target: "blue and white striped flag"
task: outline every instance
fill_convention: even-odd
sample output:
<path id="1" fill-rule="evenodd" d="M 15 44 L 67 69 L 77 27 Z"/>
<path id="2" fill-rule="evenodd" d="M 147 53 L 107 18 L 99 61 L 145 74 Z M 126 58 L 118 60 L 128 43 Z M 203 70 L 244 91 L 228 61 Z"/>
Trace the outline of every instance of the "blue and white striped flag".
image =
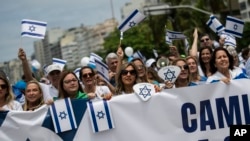
<path id="1" fill-rule="evenodd" d="M 104 59 L 102 57 L 97 54 L 96 54 L 92 52 L 90 54 L 90 58 L 92 56 L 96 59 L 98 59 L 102 61 Z"/>
<path id="2" fill-rule="evenodd" d="M 166 35 L 167 33 L 166 37 L 167 35 L 170 40 L 175 40 L 184 39 L 187 37 L 181 32 L 167 30 Z"/>
<path id="3" fill-rule="evenodd" d="M 211 28 L 209 29 L 212 29 L 216 34 L 220 35 L 225 29 L 224 27 L 217 18 L 213 15 L 212 14 L 206 24 Z"/>
<path id="4" fill-rule="evenodd" d="M 172 40 L 170 40 L 168 36 L 165 36 L 165 40 L 168 45 L 172 45 Z"/>
<path id="5" fill-rule="evenodd" d="M 46 30 L 47 24 L 48 23 L 40 21 L 25 19 L 23 19 L 21 23 L 22 27 L 21 36 L 23 36 L 35 38 L 44 39 L 45 34 Z"/>
<path id="6" fill-rule="evenodd" d="M 75 75 L 77 76 L 78 80 L 80 80 L 79 75 L 79 71 L 80 73 L 81 68 L 76 68 L 74 71 Z"/>
<path id="7" fill-rule="evenodd" d="M 231 34 L 236 37 L 241 38 L 242 36 L 244 25 L 244 21 L 234 17 L 228 16 L 227 15 L 226 22 L 226 27 L 225 32 Z"/>
<path id="8" fill-rule="evenodd" d="M 227 46 L 227 45 L 230 46 L 236 47 L 236 40 L 234 36 L 230 34 L 226 33 L 222 33 L 220 36 L 220 38 L 224 38 L 224 45 Z"/>
<path id="9" fill-rule="evenodd" d="M 144 15 L 141 13 L 136 9 L 118 26 L 118 29 L 122 32 L 124 32 L 129 29 L 137 25 L 143 20 L 145 19 L 145 15 Z"/>
<path id="10" fill-rule="evenodd" d="M 62 59 L 56 58 L 52 58 L 53 65 L 54 64 L 56 64 L 60 66 L 61 70 L 63 70 L 65 65 L 66 65 L 67 61 Z"/>
<path id="11" fill-rule="evenodd" d="M 132 56 L 134 58 L 139 58 L 144 62 L 146 62 L 146 57 L 143 55 L 142 54 L 139 50 L 135 52 Z"/>
<path id="12" fill-rule="evenodd" d="M 52 117 L 53 123 L 55 130 L 56 133 L 58 133 L 75 129 L 77 128 L 77 125 L 75 120 L 75 116 L 73 111 L 71 102 L 70 98 L 64 98 L 66 99 L 57 100 L 50 106 L 50 110 Z"/>
<path id="13" fill-rule="evenodd" d="M 87 105 L 90 118 L 92 126 L 93 131 L 94 133 L 106 130 L 109 130 L 115 127 L 114 126 L 111 110 L 109 106 L 109 103 L 105 100 L 101 100 L 93 102 L 91 101 L 87 102 Z"/>
<path id="14" fill-rule="evenodd" d="M 109 70 L 107 65 L 101 61 L 97 59 L 98 60 L 95 60 L 96 69 L 98 74 L 102 76 L 107 83 L 111 83 L 109 81 Z"/>

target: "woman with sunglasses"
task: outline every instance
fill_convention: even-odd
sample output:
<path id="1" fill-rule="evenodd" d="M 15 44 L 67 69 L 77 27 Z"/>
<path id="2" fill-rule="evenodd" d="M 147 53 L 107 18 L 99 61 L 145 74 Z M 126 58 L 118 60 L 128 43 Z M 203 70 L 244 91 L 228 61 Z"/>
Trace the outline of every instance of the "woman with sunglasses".
<path id="1" fill-rule="evenodd" d="M 202 76 L 199 74 L 198 67 L 198 62 L 196 58 L 191 56 L 188 56 L 186 59 L 187 64 L 189 68 L 190 76 L 190 81 L 198 85 L 203 84 L 205 84 L 207 79 L 207 77 Z"/>
<path id="2" fill-rule="evenodd" d="M 59 84 L 59 97 L 57 98 L 61 99 L 64 98 L 68 98 L 68 97 L 72 99 L 91 99 L 95 97 L 93 94 L 88 94 L 84 93 L 81 85 L 75 73 L 70 71 L 63 71 L 60 77 Z"/>
<path id="3" fill-rule="evenodd" d="M 43 96 L 43 92 L 41 88 L 41 87 L 37 81 L 33 80 L 32 80 L 28 82 L 25 90 L 25 102 L 23 106 L 24 111 L 33 111 L 37 109 L 43 105 L 45 104 Z"/>
<path id="4" fill-rule="evenodd" d="M 187 64 L 185 59 L 181 58 L 177 58 L 179 59 L 174 60 L 172 64 L 173 65 L 180 67 L 181 71 L 179 75 L 174 83 L 174 84 L 170 82 L 169 81 L 165 82 L 165 88 L 169 89 L 170 88 L 178 88 L 182 87 L 193 86 L 198 85 L 190 81 L 190 75 L 189 68 Z"/>
<path id="5" fill-rule="evenodd" d="M 108 86 L 98 86 L 97 84 L 97 80 L 95 72 L 92 68 L 88 66 L 83 66 L 79 72 L 79 77 L 81 81 L 84 86 L 84 89 L 83 89 L 85 93 L 91 94 L 95 96 L 93 100 L 104 99 L 108 100 L 111 99 L 112 95 L 112 94 Z M 99 75 L 98 77 L 100 77 Z"/>
<path id="6" fill-rule="evenodd" d="M 18 102 L 14 100 L 14 95 L 11 88 L 10 84 L 8 80 L 5 76 L 0 75 L 0 110 L 14 110 L 23 111 L 22 105 Z"/>
<path id="7" fill-rule="evenodd" d="M 242 69 L 238 67 L 234 67 L 234 61 L 233 56 L 229 54 L 229 53 L 226 48 L 220 47 L 219 47 L 214 50 L 211 60 L 210 65 L 212 71 L 212 75 L 207 79 L 207 83 L 212 83 L 221 81 L 227 84 L 229 84 L 231 79 L 232 80 L 235 79 L 248 78 L 246 74 L 242 71 Z"/>
<path id="8" fill-rule="evenodd" d="M 129 63 L 125 63 L 121 65 L 120 70 L 118 70 L 116 78 L 117 85 L 116 88 L 116 95 L 125 94 L 130 94 L 134 93 L 133 86 L 139 82 L 138 75 L 137 67 L 136 67 L 134 63 L 130 62 Z"/>

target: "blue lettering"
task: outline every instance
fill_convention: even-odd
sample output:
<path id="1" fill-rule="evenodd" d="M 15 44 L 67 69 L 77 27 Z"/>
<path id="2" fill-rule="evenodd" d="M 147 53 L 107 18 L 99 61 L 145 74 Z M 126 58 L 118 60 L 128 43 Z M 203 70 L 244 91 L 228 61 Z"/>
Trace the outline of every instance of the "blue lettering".
<path id="1" fill-rule="evenodd" d="M 250 116 L 249 103 L 247 94 L 243 94 L 245 95 L 242 95 L 243 107 L 245 119 L 246 124 L 250 124 Z"/>
<path id="2" fill-rule="evenodd" d="M 216 99 L 216 105 L 218 118 L 219 128 L 224 128 L 225 126 L 224 127 L 223 114 L 226 120 L 227 126 L 232 125 L 234 120 L 234 115 L 236 118 L 236 124 L 240 124 L 242 123 L 241 118 L 240 111 L 239 100 L 238 96 L 230 96 L 229 99 L 229 112 L 227 109 L 228 106 L 227 106 L 224 98 L 220 98 Z"/>
<path id="3" fill-rule="evenodd" d="M 188 120 L 189 122 L 188 114 L 188 110 L 190 110 L 190 114 L 196 114 L 196 112 L 195 105 L 191 103 L 187 103 L 183 104 L 183 105 L 181 109 L 182 118 L 182 122 L 183 128 L 186 132 L 194 132 L 197 128 L 197 121 L 198 120 L 194 119 L 189 120 L 191 121 L 191 125 L 189 127 Z"/>
<path id="4" fill-rule="evenodd" d="M 210 126 L 210 129 L 214 129 L 216 128 L 214 119 L 212 111 L 211 104 L 209 100 L 204 100 L 206 101 L 201 101 L 200 104 L 200 119 L 201 129 L 199 130 L 203 131 L 206 130 L 206 126 Z M 205 118 L 207 117 L 208 119 Z"/>

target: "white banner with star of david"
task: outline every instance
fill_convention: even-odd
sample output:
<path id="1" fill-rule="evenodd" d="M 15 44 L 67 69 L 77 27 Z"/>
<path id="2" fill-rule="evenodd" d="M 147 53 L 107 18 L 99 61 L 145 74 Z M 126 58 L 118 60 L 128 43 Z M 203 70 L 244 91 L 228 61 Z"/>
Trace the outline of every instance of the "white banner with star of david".
<path id="1" fill-rule="evenodd" d="M 47 25 L 47 22 L 33 20 L 27 19 L 23 19 L 21 23 L 22 27 L 21 29 L 22 33 L 21 31 L 21 36 L 23 36 L 35 38 L 44 39 L 45 34 Z"/>
<path id="2" fill-rule="evenodd" d="M 146 16 L 140 12 L 138 12 L 140 11 L 136 9 L 118 26 L 118 29 L 122 32 L 124 32 L 129 29 L 137 25 L 143 20 L 144 20 Z"/>
<path id="3" fill-rule="evenodd" d="M 244 27 L 244 21 L 240 19 L 234 17 L 228 16 L 227 15 L 226 22 L 226 27 L 225 32 L 231 34 L 236 37 L 241 38 L 242 38 L 242 35 Z"/>
<path id="4" fill-rule="evenodd" d="M 91 121 L 92 128 L 94 133 L 102 131 L 107 130 L 114 128 L 114 125 L 112 116 L 111 111 L 109 105 L 109 103 L 105 100 L 101 100 L 93 102 L 91 101 L 87 102 L 87 105 L 89 114 Z"/>
<path id="5" fill-rule="evenodd" d="M 70 130 L 78 128 L 75 120 L 75 116 L 73 110 L 72 111 L 72 106 L 70 98 L 64 98 L 66 99 L 57 100 L 50 106 L 50 110 L 53 122 L 54 128 L 55 128 L 55 132 L 58 133 Z"/>

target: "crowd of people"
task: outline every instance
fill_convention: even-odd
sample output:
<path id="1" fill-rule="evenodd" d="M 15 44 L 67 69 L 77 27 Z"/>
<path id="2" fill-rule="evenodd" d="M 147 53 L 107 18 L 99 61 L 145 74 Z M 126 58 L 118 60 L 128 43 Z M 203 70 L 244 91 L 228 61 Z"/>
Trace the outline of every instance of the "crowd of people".
<path id="1" fill-rule="evenodd" d="M 24 50 L 21 47 L 18 52 L 18 58 L 21 60 L 24 74 L 21 97 L 25 100 L 20 102 L 6 76 L 0 75 L 0 110 L 16 110 L 33 111 L 45 104 L 50 104 L 56 100 L 65 98 L 90 100 L 94 101 L 102 99 L 110 100 L 115 96 L 127 94 L 134 94 L 133 85 L 140 83 L 150 83 L 155 85 L 156 92 L 165 91 L 174 88 L 187 87 L 219 82 L 220 81 L 226 84 L 230 85 L 230 81 L 234 79 L 249 79 L 245 65 L 250 55 L 250 49 L 247 47 L 243 49 L 239 56 L 234 47 L 228 46 L 222 42 L 226 39 L 221 38 L 219 42 L 221 46 L 214 48 L 212 39 L 211 39 L 208 34 L 204 34 L 198 38 L 198 32 L 195 28 L 193 36 L 193 43 L 188 53 L 187 57 L 181 57 L 178 51 L 178 47 L 170 46 L 170 53 L 167 55 L 160 55 L 156 58 L 151 58 L 145 61 L 140 58 L 134 58 L 127 60 L 124 56 L 124 52 L 122 47 L 118 47 L 117 51 L 110 53 L 106 56 L 105 61 L 109 69 L 109 82 L 105 81 L 101 75 L 97 74 L 96 70 L 90 66 L 82 66 L 78 74 L 76 74 L 72 71 L 64 70 L 56 64 L 51 64 L 46 68 L 45 81 L 36 80 L 32 73 Z M 163 67 L 169 66 L 168 65 L 178 66 L 181 71 L 174 82 L 166 81 L 158 75 L 158 71 Z M 160 59 L 167 60 L 163 66 L 157 64 Z"/>

